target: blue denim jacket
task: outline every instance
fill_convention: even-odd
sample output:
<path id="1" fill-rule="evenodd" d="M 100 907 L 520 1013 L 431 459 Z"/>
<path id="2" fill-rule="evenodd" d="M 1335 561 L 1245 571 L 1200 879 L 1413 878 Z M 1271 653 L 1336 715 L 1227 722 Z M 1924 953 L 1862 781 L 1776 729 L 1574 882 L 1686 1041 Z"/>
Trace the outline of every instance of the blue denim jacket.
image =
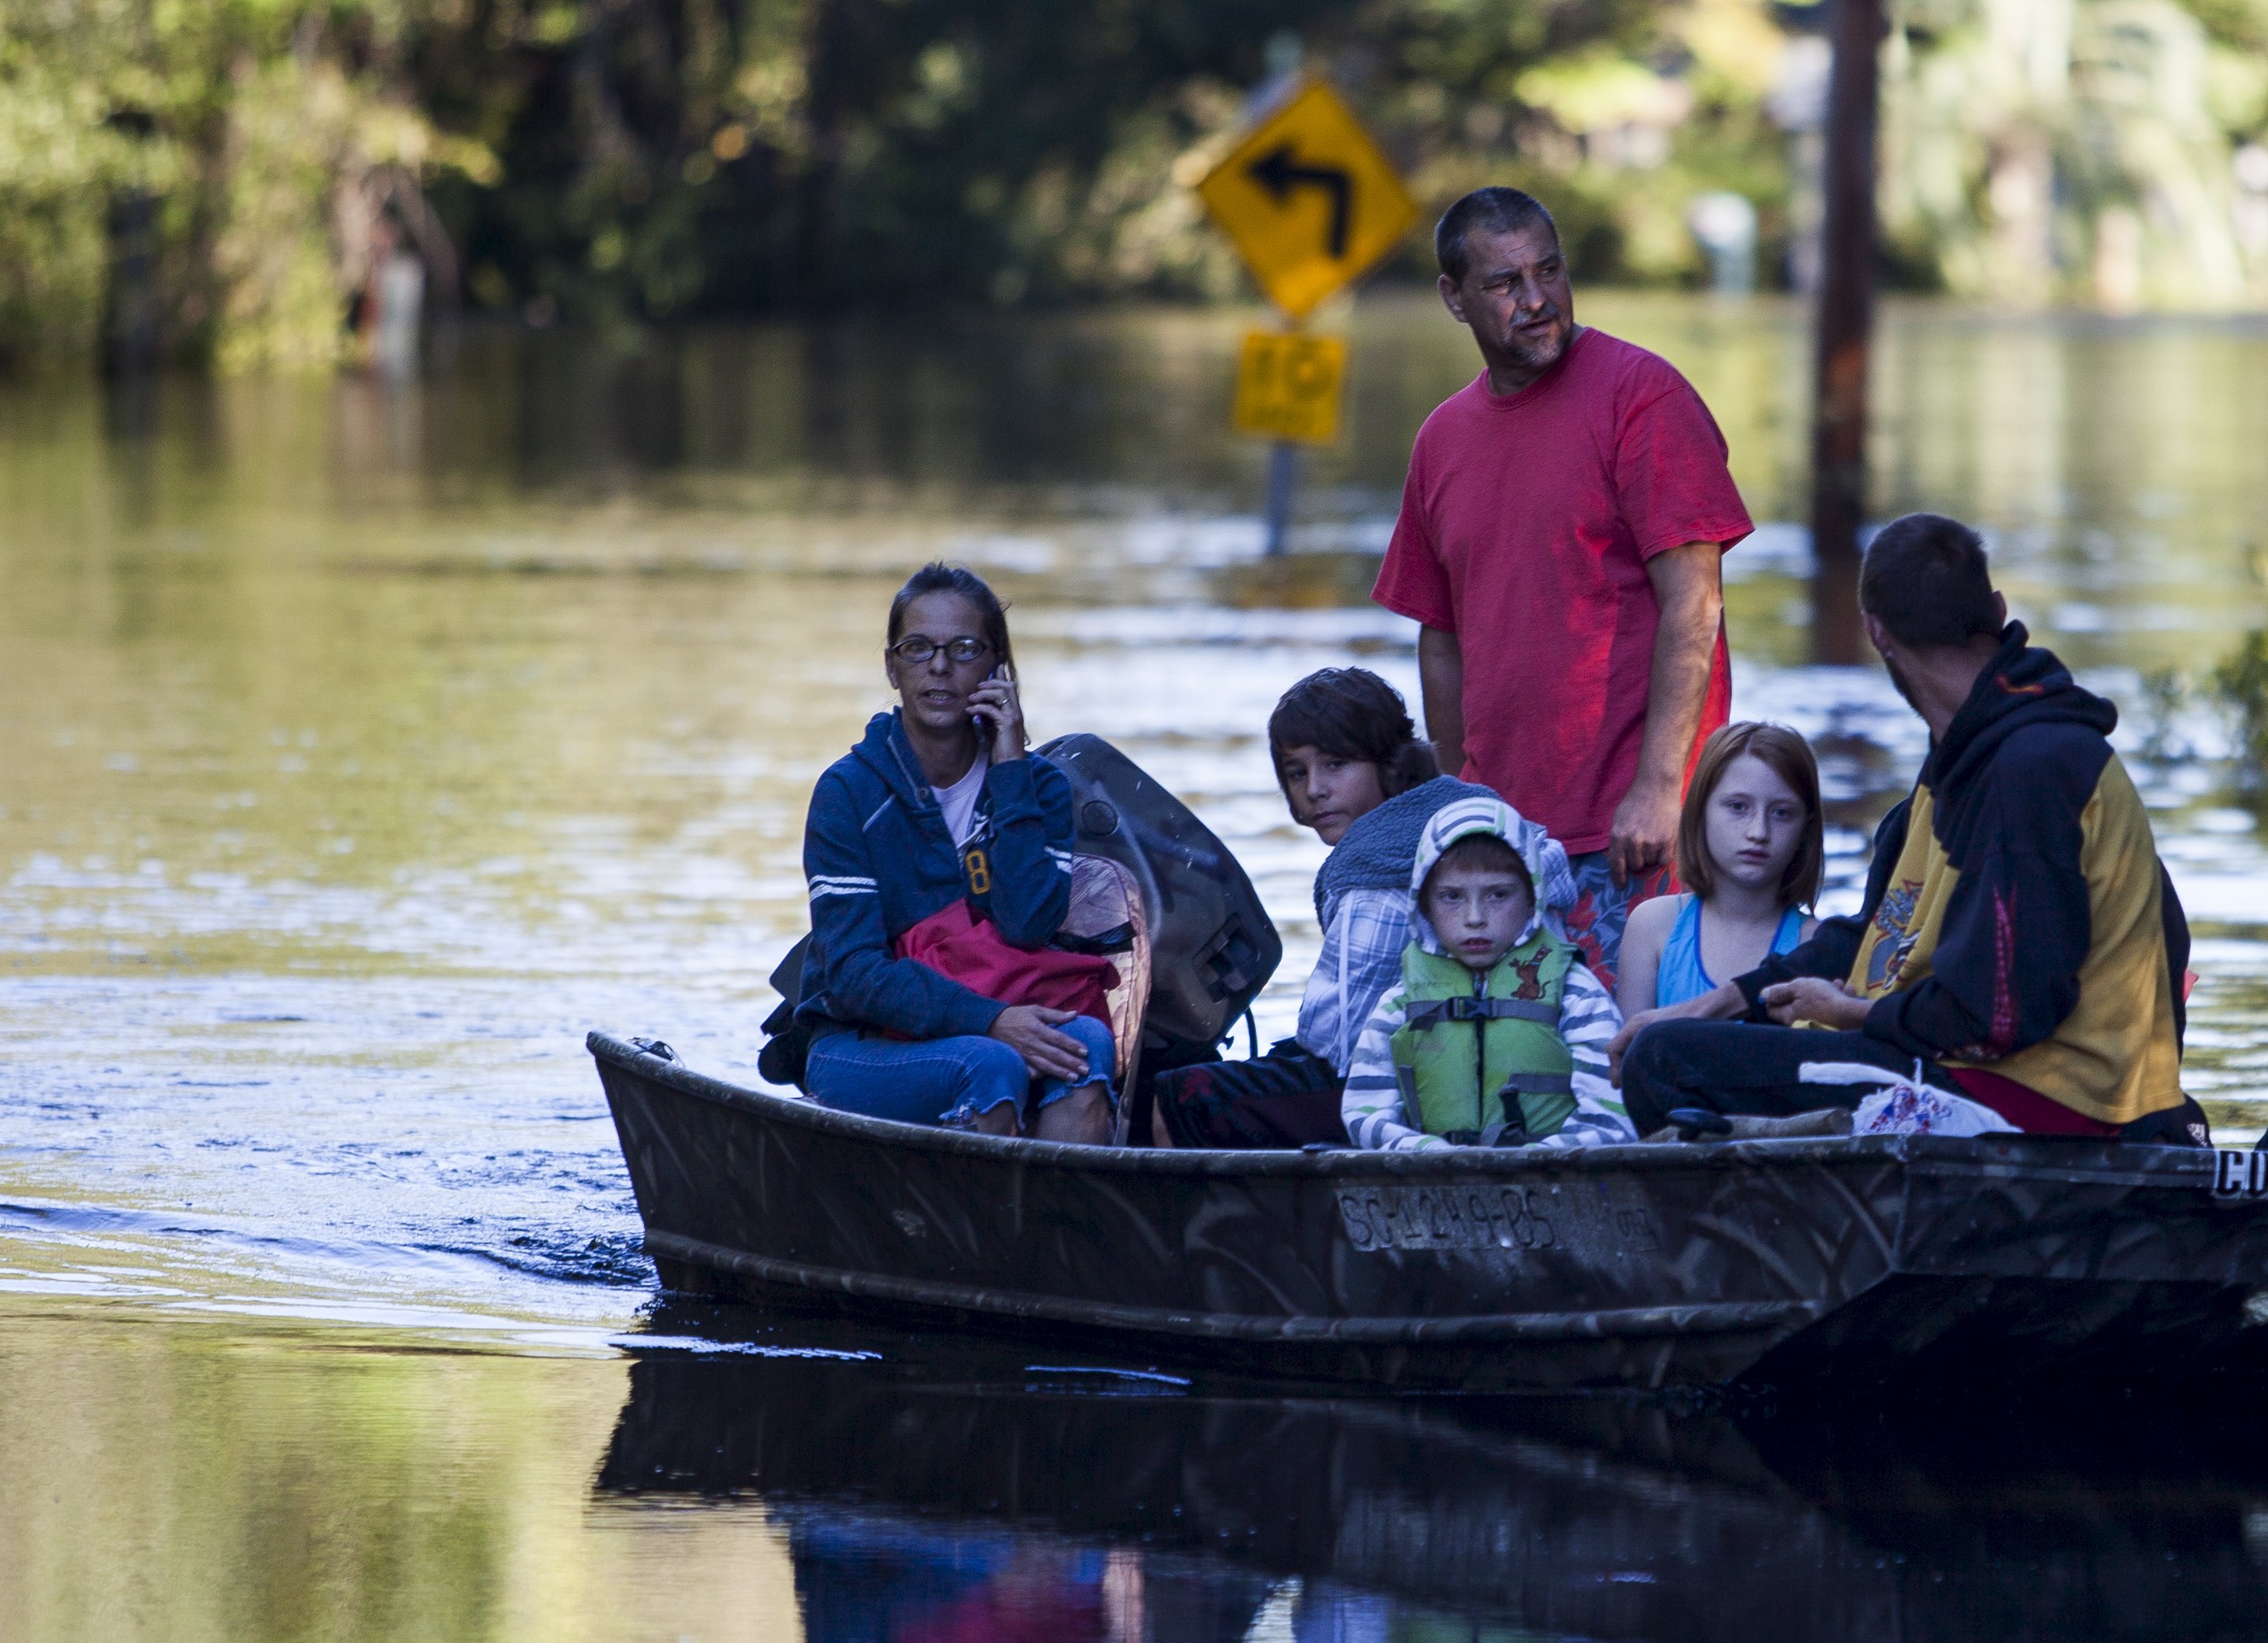
<path id="1" fill-rule="evenodd" d="M 813 927 L 798 1015 L 816 1037 L 857 1026 L 885 1029 L 916 1040 L 985 1033 L 1005 1006 L 918 963 L 892 956 L 892 942 L 904 932 L 962 896 L 1013 946 L 1037 949 L 1058 930 L 1069 907 L 1074 822 L 1071 785 L 1062 772 L 1036 755 L 990 766 L 985 779 L 974 834 L 958 849 L 902 729 L 899 710 L 873 718 L 860 743 L 821 776 L 809 808 L 803 851 Z"/>

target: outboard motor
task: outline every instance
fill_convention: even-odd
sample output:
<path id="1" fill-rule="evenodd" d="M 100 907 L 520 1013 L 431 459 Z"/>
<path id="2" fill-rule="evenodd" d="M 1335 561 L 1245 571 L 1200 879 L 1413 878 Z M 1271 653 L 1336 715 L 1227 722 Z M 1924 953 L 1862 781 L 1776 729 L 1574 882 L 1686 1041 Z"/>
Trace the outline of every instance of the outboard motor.
<path id="1" fill-rule="evenodd" d="M 1132 873 L 1143 895 L 1152 950 L 1152 981 L 1143 1050 L 1145 1065 L 1164 1068 L 1205 1057 L 1225 1039 L 1270 979 L 1282 957 L 1282 943 L 1249 879 L 1233 855 L 1181 801 L 1109 743 L 1096 735 L 1079 733 L 1056 738 L 1036 750 L 1065 773 L 1073 786 L 1077 854 L 1107 857 Z"/>

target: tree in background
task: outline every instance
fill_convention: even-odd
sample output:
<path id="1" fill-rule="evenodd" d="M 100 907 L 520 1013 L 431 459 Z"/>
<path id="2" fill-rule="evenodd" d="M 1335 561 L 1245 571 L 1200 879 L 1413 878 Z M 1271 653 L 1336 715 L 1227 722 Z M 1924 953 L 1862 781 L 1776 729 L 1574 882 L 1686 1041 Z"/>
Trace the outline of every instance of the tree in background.
<path id="1" fill-rule="evenodd" d="M 1705 271 L 1687 213 L 1700 195 L 1734 193 L 1756 207 L 1763 269 L 1802 279 L 1813 137 L 1802 110 L 1824 58 L 1804 6 L 1750 0 L 32 0 L 0 11 L 0 357 L 201 358 L 229 369 L 328 365 L 351 357 L 347 321 L 379 241 L 398 239 L 422 257 L 434 296 L 527 319 L 606 322 L 1071 301 L 1125 295 L 1218 300 L 1243 291 L 1241 272 L 1187 188 L 1230 140 L 1274 41 L 1296 32 L 1307 69 L 1341 83 L 1430 202 L 1489 181 L 1528 185 L 1553 203 L 1583 278 L 1695 284 Z M 1914 285 L 2019 300 L 2229 304 L 2268 285 L 2268 0 L 1903 0 L 1885 57 L 1884 206 L 1894 273 Z M 1429 278 L 1427 249 L 1413 237 L 1396 269 Z"/>
<path id="2" fill-rule="evenodd" d="M 497 164 L 475 141 L 444 135 L 422 110 L 403 52 L 420 18 L 392 4 L 323 6 L 242 0 L 50 0 L 0 11 L 0 354 L 13 361 L 90 356 L 101 346 L 208 356 L 228 368 L 331 363 L 342 348 L 342 313 L 361 277 L 375 214 L 390 209 L 413 237 L 437 228 L 422 209 L 423 181 L 442 170 L 496 181 Z"/>
<path id="3" fill-rule="evenodd" d="M 1702 0 L 1697 11 L 1628 0 L 1103 0 L 1077 7 L 990 0 L 751 0 L 740 9 L 592 4 L 546 25 L 502 0 L 490 33 L 517 36 L 525 99 L 508 126 L 482 131 L 506 165 L 500 188 L 448 188 L 444 209 L 464 227 L 475 298 L 490 306 L 534 303 L 536 312 L 672 313 L 885 306 L 905 298 L 1020 304 L 1127 293 L 1216 298 L 1241 290 L 1236 266 L 1187 188 L 1233 132 L 1272 37 L 1298 30 L 1310 71 L 1329 73 L 1353 95 L 1426 191 L 1447 198 L 1473 181 L 1515 176 L 1564 184 L 1594 274 L 1684 274 L 1696 262 L 1679 223 L 1688 177 L 1663 178 L 1670 229 L 1631 232 L 1618 219 L 1632 168 L 1609 157 L 1612 131 L 1555 126 L 1550 89 L 1589 75 L 1639 82 L 1638 108 L 1608 113 L 1641 169 L 1662 158 L 1660 133 L 1690 112 L 1703 171 L 1771 191 L 1779 179 L 1777 148 L 1744 149 L 1760 92 L 1725 33 L 1777 40 L 1758 0 Z M 1700 63 L 1698 92 L 1654 63 Z"/>
<path id="4" fill-rule="evenodd" d="M 2075 299 L 2118 312 L 2142 306 L 2224 308 L 2268 298 L 2268 0 L 1906 0 L 1885 51 L 1885 225 L 1904 262 L 1956 293 L 2022 303 Z"/>
<path id="5" fill-rule="evenodd" d="M 962 302 L 1013 305 L 1127 293 L 1218 298 L 1239 290 L 1237 270 L 1182 182 L 1237 122 L 1271 37 L 1300 30 L 1312 69 L 1341 77 L 1434 192 L 1511 171 L 1567 183 L 1593 272 L 1671 271 L 1683 256 L 1613 222 L 1613 183 L 1571 181 L 1547 137 L 1553 97 L 1587 76 L 1644 79 L 1640 126 L 1683 93 L 1646 61 L 1684 48 L 1641 0 L 1099 0 L 1076 8 L 1027 0 L 48 0 L 0 15 L 1 346 L 11 358 L 90 353 L 106 333 L 238 368 L 337 360 L 378 212 L 397 216 L 409 240 L 460 264 L 474 304 L 530 317 L 644 320 Z M 1604 178 L 1607 137 L 1587 130 L 1572 139 Z M 1567 59 L 1557 79 L 1521 77 Z"/>

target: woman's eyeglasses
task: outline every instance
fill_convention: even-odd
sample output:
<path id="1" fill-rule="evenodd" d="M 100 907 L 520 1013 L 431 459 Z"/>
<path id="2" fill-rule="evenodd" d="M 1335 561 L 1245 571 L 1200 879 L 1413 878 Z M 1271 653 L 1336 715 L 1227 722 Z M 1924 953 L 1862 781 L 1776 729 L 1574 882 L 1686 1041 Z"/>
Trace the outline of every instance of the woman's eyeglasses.
<path id="1" fill-rule="evenodd" d="M 954 664 L 966 664 L 976 661 L 990 652 L 991 648 L 986 641 L 972 637 L 958 637 L 940 645 L 926 637 L 916 635 L 908 637 L 887 647 L 891 653 L 910 667 L 927 663 L 941 648 Z"/>

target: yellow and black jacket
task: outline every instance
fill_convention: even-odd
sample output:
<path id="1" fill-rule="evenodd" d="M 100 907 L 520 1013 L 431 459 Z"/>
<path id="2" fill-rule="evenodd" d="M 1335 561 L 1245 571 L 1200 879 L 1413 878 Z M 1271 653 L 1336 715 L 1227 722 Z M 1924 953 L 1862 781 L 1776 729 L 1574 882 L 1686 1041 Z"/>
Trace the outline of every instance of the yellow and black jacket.
<path id="1" fill-rule="evenodd" d="M 1823 920 L 1813 939 L 1739 979 L 1756 1020 L 1762 988 L 1801 975 L 1839 978 L 1874 1002 L 1862 1030 L 1906 1052 L 1952 1066 L 1983 1065 L 2097 1121 L 2123 1124 L 2182 1104 L 2179 1070 L 2183 1016 L 2179 984 L 2190 949 L 2185 916 L 2156 852 L 2145 807 L 2106 738 L 2117 719 L 2114 705 L 2079 687 L 2052 652 L 2029 646 L 2024 628 L 2010 623 L 1998 654 L 1925 763 L 1912 793 L 1878 828 L 1864 907 L 1857 917 Z"/>

